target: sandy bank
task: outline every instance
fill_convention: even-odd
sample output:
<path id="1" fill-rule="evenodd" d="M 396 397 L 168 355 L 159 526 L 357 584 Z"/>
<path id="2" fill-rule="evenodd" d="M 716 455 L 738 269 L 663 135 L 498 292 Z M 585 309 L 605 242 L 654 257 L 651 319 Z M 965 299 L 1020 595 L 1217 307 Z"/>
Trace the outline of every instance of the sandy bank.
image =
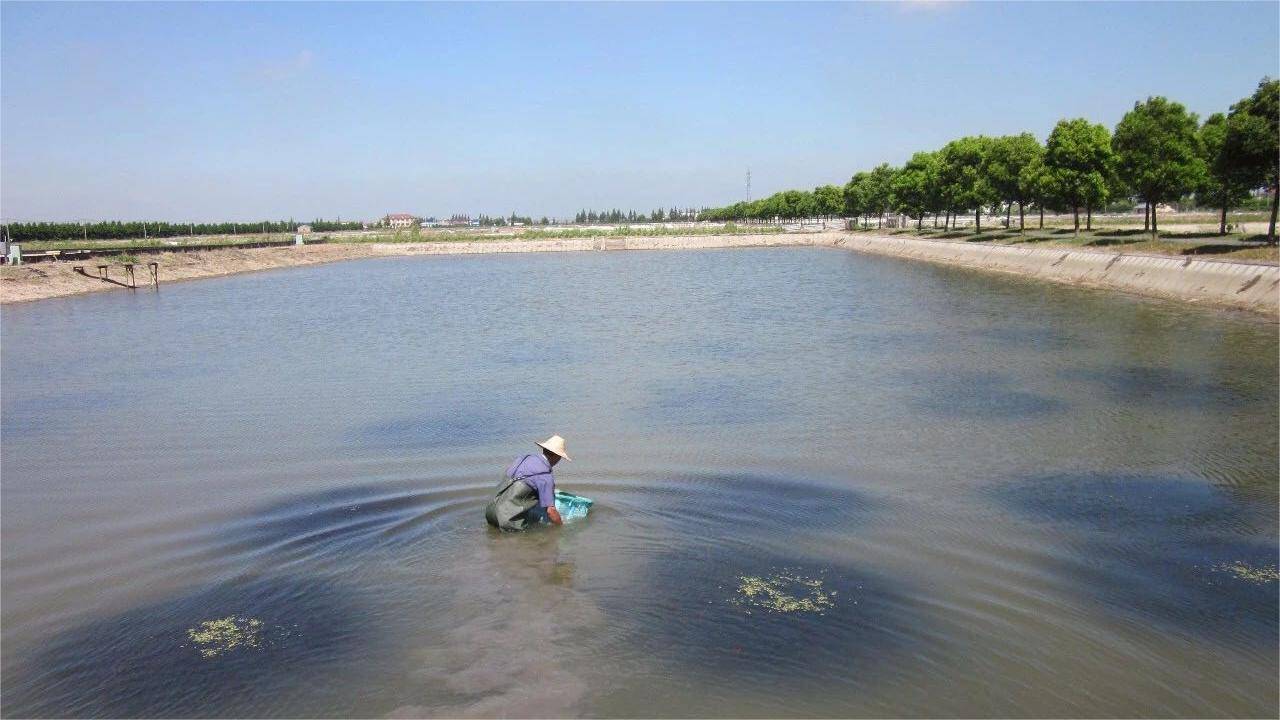
<path id="1" fill-rule="evenodd" d="M 818 234 L 779 234 L 667 237 L 603 237 L 535 240 L 455 241 L 408 243 L 340 243 L 270 248 L 213 250 L 206 252 L 139 254 L 140 263 L 159 262 L 161 287 L 170 282 L 370 257 L 414 255 L 611 250 L 630 249 L 696 249 L 700 248 L 829 244 L 839 237 L 837 233 Z M 0 303 L 13 303 L 102 291 L 131 291 L 117 285 L 73 272 L 74 265 L 83 265 L 91 275 L 96 274 L 97 260 L 79 262 L 44 262 L 12 267 L 0 266 Z M 145 266 L 136 270 L 138 284 L 142 286 L 148 281 Z M 112 278 L 122 279 L 123 270 L 117 265 L 110 270 Z"/>
<path id="2" fill-rule="evenodd" d="M 852 250 L 1005 273 L 1072 285 L 1118 290 L 1142 295 L 1259 312 L 1275 318 L 1280 311 L 1280 268 L 1274 265 L 1205 260 L 1191 257 L 1131 255 L 1114 252 L 954 242 L 849 233 L 835 241 L 834 245 Z"/>

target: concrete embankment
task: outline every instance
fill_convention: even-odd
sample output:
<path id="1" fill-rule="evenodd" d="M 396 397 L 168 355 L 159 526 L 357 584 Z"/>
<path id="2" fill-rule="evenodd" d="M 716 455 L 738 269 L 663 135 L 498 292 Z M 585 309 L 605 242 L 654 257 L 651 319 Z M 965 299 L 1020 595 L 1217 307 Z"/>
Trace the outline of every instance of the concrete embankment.
<path id="1" fill-rule="evenodd" d="M 1164 257 L 1075 250 L 1036 248 L 853 234 L 847 234 L 832 242 L 834 246 L 864 252 L 1012 274 L 1060 283 L 1117 290 L 1149 296 L 1249 310 L 1275 316 L 1280 312 L 1280 267 L 1273 265 L 1203 260 L 1190 257 Z"/>

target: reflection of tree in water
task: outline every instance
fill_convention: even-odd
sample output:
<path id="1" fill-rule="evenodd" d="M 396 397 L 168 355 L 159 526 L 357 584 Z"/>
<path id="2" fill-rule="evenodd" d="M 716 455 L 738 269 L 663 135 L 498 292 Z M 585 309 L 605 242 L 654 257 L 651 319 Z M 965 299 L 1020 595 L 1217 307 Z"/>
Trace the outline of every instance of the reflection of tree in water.
<path id="1" fill-rule="evenodd" d="M 575 588 L 575 563 L 561 555 L 562 531 L 537 529 L 519 534 L 494 534 L 472 546 L 460 548 L 449 567 L 440 569 L 440 577 L 451 578 L 457 622 L 434 644 L 421 650 L 411 662 L 415 665 L 410 684 L 421 688 L 424 694 L 394 711 L 392 716 L 543 717 L 571 715 L 586 697 L 589 683 L 573 669 L 588 650 L 589 639 L 604 628 L 604 614 L 593 599 Z"/>

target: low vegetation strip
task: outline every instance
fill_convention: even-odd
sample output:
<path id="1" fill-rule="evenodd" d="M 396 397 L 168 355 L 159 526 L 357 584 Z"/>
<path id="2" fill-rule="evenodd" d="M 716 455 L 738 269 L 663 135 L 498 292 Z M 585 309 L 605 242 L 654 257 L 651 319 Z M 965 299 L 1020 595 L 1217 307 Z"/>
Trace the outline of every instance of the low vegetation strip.
<path id="1" fill-rule="evenodd" d="M 672 237 L 781 234 L 784 229 L 777 225 L 742 225 L 728 223 L 724 225 L 705 225 L 681 227 L 651 225 L 630 225 L 611 228 L 581 228 L 535 229 L 503 233 L 437 231 L 382 233 L 353 236 L 335 236 L 331 242 L 364 243 L 480 242 L 625 237 Z"/>
<path id="2" fill-rule="evenodd" d="M 71 222 L 14 222 L 3 225 L 6 236 L 11 242 L 72 242 L 177 239 L 193 242 L 198 238 L 211 236 L 286 235 L 295 231 L 299 224 L 292 220 L 275 220 L 250 222 L 178 223 L 159 221 L 109 221 L 85 223 Z M 361 230 L 364 225 L 360 222 L 327 221 L 319 219 L 309 222 L 309 227 L 316 232 L 345 231 Z"/>
<path id="3" fill-rule="evenodd" d="M 22 258 L 25 263 L 53 260 L 80 260 L 105 257 L 121 253 L 139 253 L 144 254 L 190 252 L 206 252 L 211 250 L 235 248 L 240 249 L 290 246 L 295 244 L 293 240 L 277 239 L 246 238 L 238 241 L 187 243 L 158 243 L 146 241 L 134 243 L 42 243 L 22 244 Z"/>

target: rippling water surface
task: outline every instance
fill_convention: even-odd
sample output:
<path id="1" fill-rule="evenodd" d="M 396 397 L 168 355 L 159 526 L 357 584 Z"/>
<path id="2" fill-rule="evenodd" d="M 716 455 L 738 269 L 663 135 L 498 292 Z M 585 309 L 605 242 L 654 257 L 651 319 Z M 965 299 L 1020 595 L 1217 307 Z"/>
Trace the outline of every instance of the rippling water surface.
<path id="1" fill-rule="evenodd" d="M 2 549 L 3 713 L 7 716 L 866 716 L 1180 716 L 1277 715 L 1277 328 L 1249 317 L 823 249 L 746 250 L 376 259 L 5 307 L 2 328 Z M 485 498 L 510 459 L 553 431 L 565 435 L 575 459 L 556 468 L 560 487 L 596 498 L 590 518 L 567 527 L 501 536 L 483 524 Z M 739 593 L 742 578 L 802 578 L 831 602 L 789 612 L 771 611 Z M 242 634 L 208 648 L 188 632 L 226 617 Z"/>

